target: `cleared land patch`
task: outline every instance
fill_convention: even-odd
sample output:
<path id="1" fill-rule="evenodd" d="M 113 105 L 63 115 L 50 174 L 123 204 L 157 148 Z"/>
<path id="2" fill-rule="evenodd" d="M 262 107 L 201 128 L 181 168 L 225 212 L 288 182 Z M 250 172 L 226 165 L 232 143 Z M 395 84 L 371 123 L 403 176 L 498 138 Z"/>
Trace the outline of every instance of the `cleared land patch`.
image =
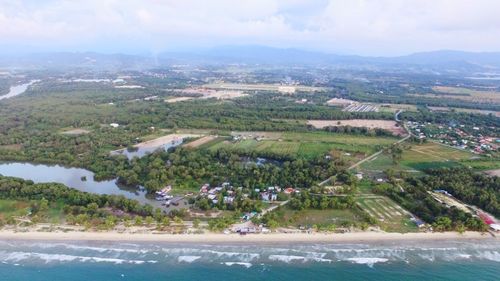
<path id="1" fill-rule="evenodd" d="M 22 149 L 22 145 L 20 144 L 10 144 L 6 145 L 0 145 L 0 150 L 9 150 L 20 151 Z"/>
<path id="2" fill-rule="evenodd" d="M 150 140 L 136 144 L 134 147 L 139 148 L 150 148 L 159 147 L 166 144 L 177 141 L 178 140 L 186 138 L 193 138 L 200 137 L 200 135 L 190 134 L 170 134 L 165 136 L 164 136 L 151 140 Z"/>
<path id="3" fill-rule="evenodd" d="M 500 169 L 495 169 L 497 170 L 491 170 L 484 172 L 487 174 L 491 176 L 495 176 L 500 177 Z"/>
<path id="4" fill-rule="evenodd" d="M 435 93 L 413 94 L 410 95 L 417 96 L 430 97 L 440 99 L 455 99 L 472 102 L 479 103 L 487 103 L 500 104 L 500 92 L 492 91 L 484 91 L 469 89 L 468 88 L 454 87 L 436 86 L 432 88 Z"/>
<path id="5" fill-rule="evenodd" d="M 327 88 L 295 85 L 292 86 L 275 84 L 247 84 L 225 83 L 215 83 L 203 85 L 204 88 L 212 89 L 225 90 L 230 90 L 253 91 L 275 91 L 283 93 L 308 92 L 325 91 Z"/>
<path id="6" fill-rule="evenodd" d="M 283 217 L 280 223 L 289 225 L 297 227 L 301 226 L 306 227 L 311 227 L 314 225 L 329 225 L 333 224 L 339 227 L 345 224 L 362 221 L 362 217 L 352 210 L 348 209 L 344 210 L 338 210 L 334 209 L 326 210 L 318 210 L 310 209 L 298 211 L 291 210 L 285 208 Z"/>
<path id="7" fill-rule="evenodd" d="M 86 134 L 90 133 L 90 131 L 85 129 L 80 128 L 76 128 L 74 129 L 66 130 L 62 132 L 61 133 L 61 134 L 70 135 L 77 135 Z"/>
<path id="8" fill-rule="evenodd" d="M 195 148 L 196 148 L 207 143 L 212 141 L 216 139 L 218 137 L 214 136 L 205 136 L 203 137 L 188 143 L 184 145 L 184 147 Z"/>
<path id="9" fill-rule="evenodd" d="M 369 196 L 365 197 L 361 197 L 357 198 L 357 204 L 371 216 L 377 220 L 382 229 L 386 231 L 409 232 L 416 231 L 418 230 L 415 224 L 411 220 L 411 214 L 391 200 L 383 196 Z"/>
<path id="10" fill-rule="evenodd" d="M 223 147 L 237 151 L 248 152 L 255 152 L 264 156 L 269 156 L 269 154 L 292 157 L 297 157 L 313 158 L 327 154 L 333 151 L 342 151 L 364 155 L 372 153 L 378 150 L 382 146 L 394 143 L 398 139 L 389 137 L 372 137 L 330 133 L 324 132 L 232 132 L 233 140 L 228 140 L 216 143 L 208 148 L 215 150 Z M 351 155 L 346 155 L 346 158 L 355 158 Z M 238 140 L 233 138 L 238 136 Z"/>
<path id="11" fill-rule="evenodd" d="M 187 95 L 185 96 L 168 98 L 164 100 L 167 103 L 173 103 L 191 100 L 202 99 L 207 99 L 214 98 L 220 100 L 225 100 L 238 98 L 247 96 L 247 94 L 242 91 L 232 90 L 217 90 L 205 88 L 187 88 L 175 91 Z"/>
<path id="12" fill-rule="evenodd" d="M 438 112 L 448 112 L 453 110 L 457 112 L 473 113 L 487 115 L 491 114 L 495 116 L 500 117 L 500 112 L 498 111 L 485 110 L 473 109 L 460 108 L 450 107 L 438 107 L 428 106 L 428 107 L 431 111 Z"/>
<path id="13" fill-rule="evenodd" d="M 194 97 L 178 97 L 174 98 L 166 99 L 164 101 L 168 103 L 174 103 L 184 101 L 195 99 Z"/>
<path id="14" fill-rule="evenodd" d="M 351 120 L 308 120 L 307 124 L 319 129 L 327 127 L 349 126 L 354 127 L 364 127 L 372 129 L 377 128 L 386 130 L 391 132 L 396 135 L 401 135 L 405 134 L 404 128 L 400 127 L 395 121 L 389 120 L 381 120 L 359 119 L 353 119 Z"/>
<path id="15" fill-rule="evenodd" d="M 450 148 L 436 143 L 431 142 L 419 145 L 413 145 L 408 149 L 404 149 L 401 158 L 398 163 L 394 163 L 390 155 L 382 154 L 371 160 L 364 163 L 360 166 L 361 170 L 368 174 L 375 175 L 381 174 L 388 169 L 393 169 L 397 171 L 401 171 L 418 172 L 430 168 L 451 167 L 460 165 L 460 161 L 469 159 L 474 156 L 474 155 L 466 151 Z"/>

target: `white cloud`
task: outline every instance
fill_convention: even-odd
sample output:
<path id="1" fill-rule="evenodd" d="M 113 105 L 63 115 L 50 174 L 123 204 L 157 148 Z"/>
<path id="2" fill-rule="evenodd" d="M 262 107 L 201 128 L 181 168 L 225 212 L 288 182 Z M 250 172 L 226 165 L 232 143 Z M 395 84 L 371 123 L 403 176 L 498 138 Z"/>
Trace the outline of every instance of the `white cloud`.
<path id="1" fill-rule="evenodd" d="M 81 47 L 114 49 L 118 51 L 134 49 L 159 51 L 180 46 L 192 47 L 234 44 L 261 44 L 285 47 L 295 47 L 328 51 L 386 55 L 445 48 L 484 51 L 500 51 L 500 1 L 494 0 L 293 0 L 151 0 L 147 1 L 117 0 L 90 0 L 84 1 L 56 0 L 40 1 L 32 0 L 16 1 L 0 0 L 0 37 L 3 44 L 40 46 L 55 49 L 68 49 Z"/>

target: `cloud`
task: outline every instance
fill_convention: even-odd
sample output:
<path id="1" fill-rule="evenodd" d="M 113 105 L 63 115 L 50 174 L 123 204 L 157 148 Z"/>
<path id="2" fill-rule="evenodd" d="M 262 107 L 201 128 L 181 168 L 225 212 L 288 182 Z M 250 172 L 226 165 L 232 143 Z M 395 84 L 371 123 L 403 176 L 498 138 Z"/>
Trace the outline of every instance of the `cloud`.
<path id="1" fill-rule="evenodd" d="M 478 51 L 489 51 L 500 50 L 500 16 L 500 1 L 492 0 L 271 0 L 148 0 L 144 1 L 120 0 L 89 0 L 85 1 L 55 0 L 40 1 L 30 0 L 11 1 L 0 0 L 0 35 L 3 44 L 34 46 L 52 49 L 89 49 L 159 51 L 184 47 L 197 47 L 236 44 L 261 44 L 282 47 L 294 47 L 336 52 L 387 55 L 434 49 L 460 49 Z"/>

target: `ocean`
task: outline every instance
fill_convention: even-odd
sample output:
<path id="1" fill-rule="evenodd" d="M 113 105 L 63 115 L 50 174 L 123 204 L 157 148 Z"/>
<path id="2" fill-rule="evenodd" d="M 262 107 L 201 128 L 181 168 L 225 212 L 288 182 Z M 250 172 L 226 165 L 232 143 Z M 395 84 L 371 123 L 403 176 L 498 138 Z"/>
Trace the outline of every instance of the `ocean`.
<path id="1" fill-rule="evenodd" d="M 230 245 L 212 244 L 134 243 L 110 242 L 82 242 L 0 241 L 0 280 L 44 281 L 63 280 L 71 281 L 154 280 L 201 280 L 205 281 L 218 280 L 417 280 L 500 280 L 500 240 L 469 240 L 457 242 L 430 241 L 386 243 L 354 244 L 291 244 L 255 245 L 236 244 Z"/>

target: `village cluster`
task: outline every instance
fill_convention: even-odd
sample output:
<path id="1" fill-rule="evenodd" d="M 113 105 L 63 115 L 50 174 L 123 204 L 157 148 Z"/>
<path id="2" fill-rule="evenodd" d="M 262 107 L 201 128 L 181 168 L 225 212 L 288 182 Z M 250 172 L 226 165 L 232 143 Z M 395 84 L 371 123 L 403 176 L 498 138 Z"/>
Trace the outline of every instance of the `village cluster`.
<path id="1" fill-rule="evenodd" d="M 470 151 L 477 154 L 481 154 L 498 151 L 500 147 L 500 139 L 492 137 L 486 136 L 483 133 L 485 128 L 477 127 L 467 127 L 464 125 L 460 124 L 438 125 L 429 123 L 407 121 L 407 126 L 411 133 L 421 139 L 435 139 L 443 144 Z"/>
<path id="2" fill-rule="evenodd" d="M 241 193 L 241 199 L 251 199 L 268 203 L 273 203 L 277 201 L 281 201 L 278 195 L 281 193 L 286 196 L 300 192 L 299 190 L 291 187 L 286 188 L 282 188 L 278 186 L 270 186 L 262 189 L 258 188 L 253 189 L 251 192 L 242 193 L 243 189 L 242 187 L 234 187 L 229 182 L 225 182 L 218 186 L 212 187 L 207 183 L 202 185 L 196 197 L 198 199 L 206 198 L 210 204 L 217 205 L 221 202 L 226 205 L 233 205 L 237 199 L 237 195 Z M 169 207 L 172 205 L 177 207 L 184 198 L 195 195 L 193 193 L 189 193 L 184 196 L 175 196 L 170 194 L 172 187 L 169 185 L 156 192 L 156 200 L 161 201 L 163 206 Z M 258 213 L 252 212 L 254 213 L 245 213 L 242 217 L 243 220 L 247 221 Z"/>
<path id="3" fill-rule="evenodd" d="M 225 204 L 233 204 L 236 197 L 236 190 L 242 190 L 242 187 L 235 188 L 227 182 L 221 184 L 221 186 L 214 187 L 210 187 L 209 183 L 201 186 L 199 193 L 200 196 L 208 198 L 213 204 L 218 204 L 220 195 L 222 195 L 222 199 Z M 283 189 L 277 186 L 272 186 L 262 189 L 255 188 L 254 191 L 258 196 L 259 199 L 265 202 L 271 202 L 278 201 L 278 193 L 282 192 L 285 194 L 290 194 L 294 193 L 298 191 L 291 187 Z M 249 193 L 243 193 L 241 197 L 245 199 L 251 196 Z"/>

